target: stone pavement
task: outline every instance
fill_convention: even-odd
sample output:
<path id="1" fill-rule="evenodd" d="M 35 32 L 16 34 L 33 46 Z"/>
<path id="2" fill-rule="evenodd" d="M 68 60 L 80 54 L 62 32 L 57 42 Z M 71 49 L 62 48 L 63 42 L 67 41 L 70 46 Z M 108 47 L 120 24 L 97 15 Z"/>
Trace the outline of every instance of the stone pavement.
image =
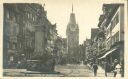
<path id="1" fill-rule="evenodd" d="M 46 74 L 34 71 L 28 71 L 25 69 L 4 69 L 4 76 L 17 77 L 25 77 L 23 76 L 30 77 L 94 77 L 93 70 L 90 66 L 86 65 L 56 65 L 55 67 L 55 71 L 57 72 L 61 72 L 59 73 L 48 73 Z M 98 65 L 97 77 L 105 77 L 105 73 L 104 69 L 103 69 L 99 66 Z M 113 77 L 113 73 L 108 73 L 108 77 Z M 26 74 L 27 73 L 29 74 Z"/>
<path id="2" fill-rule="evenodd" d="M 63 76 L 61 74 L 57 73 L 48 73 L 50 74 L 45 73 L 45 74 L 40 72 L 34 71 L 28 71 L 25 69 L 4 69 L 3 72 L 4 70 L 3 75 L 3 76 L 8 77 L 58 77 Z"/>
<path id="3" fill-rule="evenodd" d="M 3 76 L 15 77 L 13 76 L 17 77 L 21 77 L 25 76 L 25 74 L 21 72 L 26 72 L 28 70 L 24 69 L 4 69 L 3 72 Z"/>
<path id="4" fill-rule="evenodd" d="M 97 76 L 100 77 L 104 77 L 105 75 L 105 70 L 100 66 L 98 66 L 98 70 L 97 73 L 98 71 Z M 115 75 L 111 72 L 107 73 L 108 77 L 113 77 Z"/>
<path id="5" fill-rule="evenodd" d="M 58 65 L 55 67 L 55 71 L 60 72 L 62 74 L 63 74 L 64 77 L 92 77 L 93 75 L 93 74 L 92 70 L 89 70 L 89 67 L 85 65 L 81 66 L 82 65 L 69 65 L 61 66 L 63 65 Z"/>
<path id="6" fill-rule="evenodd" d="M 100 66 L 98 66 L 97 75 L 97 77 L 105 77 L 105 70 Z M 108 74 L 107 72 L 108 77 L 113 77 L 114 76 L 113 72 L 109 72 Z M 89 64 L 88 67 L 90 67 L 91 70 L 93 71 L 93 70 Z"/>

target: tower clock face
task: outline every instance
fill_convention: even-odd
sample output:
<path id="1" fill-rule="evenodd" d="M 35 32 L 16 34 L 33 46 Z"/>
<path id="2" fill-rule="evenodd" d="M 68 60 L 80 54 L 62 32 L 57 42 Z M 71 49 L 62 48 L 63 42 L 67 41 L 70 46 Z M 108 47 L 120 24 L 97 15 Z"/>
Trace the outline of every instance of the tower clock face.
<path id="1" fill-rule="evenodd" d="M 70 27 L 71 31 L 75 31 L 76 30 L 74 26 L 72 26 Z"/>

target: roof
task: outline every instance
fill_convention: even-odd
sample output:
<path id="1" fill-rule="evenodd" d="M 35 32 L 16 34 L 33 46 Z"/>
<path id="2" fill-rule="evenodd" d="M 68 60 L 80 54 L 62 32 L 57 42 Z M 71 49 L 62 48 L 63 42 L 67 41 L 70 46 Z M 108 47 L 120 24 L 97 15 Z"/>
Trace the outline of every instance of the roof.
<path id="1" fill-rule="evenodd" d="M 102 22 L 106 19 L 107 19 L 107 23 L 105 24 L 110 24 L 108 23 L 110 22 L 112 17 L 115 13 L 118 8 L 121 4 L 116 4 L 118 3 L 114 4 L 103 4 L 102 8 L 103 12 L 104 13 L 100 15 L 99 20 L 98 27 L 101 27 Z M 106 25 L 106 26 L 107 26 L 108 25 Z"/>

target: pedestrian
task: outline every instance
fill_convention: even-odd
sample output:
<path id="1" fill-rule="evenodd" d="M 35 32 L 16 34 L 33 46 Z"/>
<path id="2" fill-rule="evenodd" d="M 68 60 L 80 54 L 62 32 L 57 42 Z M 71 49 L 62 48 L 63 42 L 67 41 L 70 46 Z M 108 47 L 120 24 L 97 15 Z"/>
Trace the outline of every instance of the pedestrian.
<path id="1" fill-rule="evenodd" d="M 109 72 L 111 67 L 110 66 L 109 62 L 106 60 L 105 63 L 105 67 L 104 65 L 105 69 L 105 75 L 107 78 L 107 73 Z"/>
<path id="2" fill-rule="evenodd" d="M 120 74 L 121 70 L 121 65 L 119 64 L 117 64 L 115 68 L 116 73 L 115 77 L 121 77 L 121 72 Z"/>
<path id="3" fill-rule="evenodd" d="M 52 64 L 52 71 L 54 71 L 55 67 L 55 59 L 53 57 Z"/>
<path id="4" fill-rule="evenodd" d="M 93 66 L 94 76 L 97 76 L 97 71 L 98 67 L 96 63 L 94 63 Z"/>
<path id="5" fill-rule="evenodd" d="M 114 61 L 113 67 L 114 71 L 113 69 L 114 75 L 115 78 L 117 74 L 116 67 L 118 63 L 118 60 L 116 58 Z"/>
<path id="6" fill-rule="evenodd" d="M 20 69 L 21 67 L 21 62 L 19 61 L 18 60 L 17 67 L 18 68 Z"/>
<path id="7" fill-rule="evenodd" d="M 93 64 L 93 63 L 91 62 L 90 64 L 92 68 Z"/>
<path id="8" fill-rule="evenodd" d="M 124 60 L 122 60 L 121 63 L 121 76 L 124 77 Z"/>

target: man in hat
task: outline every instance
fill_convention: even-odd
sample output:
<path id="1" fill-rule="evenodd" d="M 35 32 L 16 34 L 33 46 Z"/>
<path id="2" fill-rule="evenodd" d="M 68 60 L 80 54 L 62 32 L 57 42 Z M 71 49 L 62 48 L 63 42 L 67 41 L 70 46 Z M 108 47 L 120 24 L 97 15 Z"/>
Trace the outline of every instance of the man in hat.
<path id="1" fill-rule="evenodd" d="M 110 65 L 108 61 L 106 59 L 105 64 L 105 75 L 107 78 L 107 73 L 108 73 L 110 69 Z"/>
<path id="2" fill-rule="evenodd" d="M 117 64 L 118 64 L 118 60 L 116 59 L 115 58 L 113 67 L 114 69 L 114 76 L 115 78 L 117 73 L 115 69 Z"/>
<path id="3" fill-rule="evenodd" d="M 98 67 L 96 63 L 93 64 L 94 76 L 97 76 L 97 71 Z"/>

